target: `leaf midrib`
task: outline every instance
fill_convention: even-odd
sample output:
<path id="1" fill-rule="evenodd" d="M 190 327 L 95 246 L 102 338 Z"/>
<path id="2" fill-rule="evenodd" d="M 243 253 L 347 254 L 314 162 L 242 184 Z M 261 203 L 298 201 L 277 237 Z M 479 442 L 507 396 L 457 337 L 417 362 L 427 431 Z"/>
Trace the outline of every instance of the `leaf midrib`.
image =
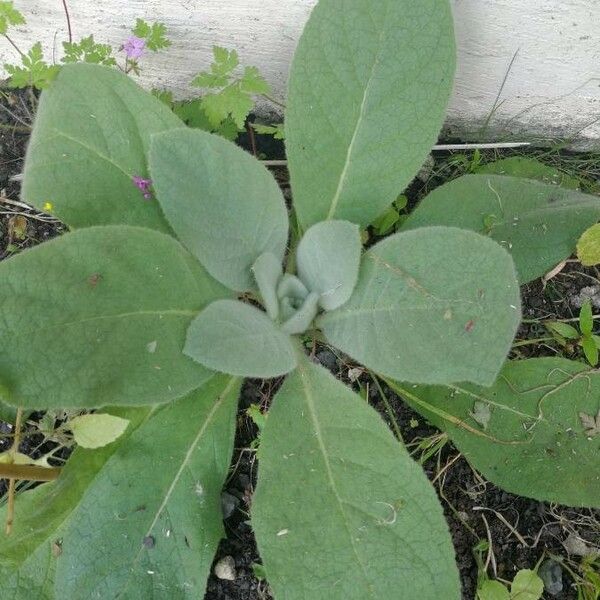
<path id="1" fill-rule="evenodd" d="M 192 455 L 206 431 L 219 409 L 227 398 L 230 391 L 238 382 L 238 377 L 231 377 L 229 382 L 220 394 L 201 426 L 197 434 L 188 448 L 179 468 L 176 473 L 159 507 L 155 513 L 151 524 L 143 537 L 146 538 L 150 536 L 177 485 L 185 468 L 187 467 Z M 114 598 L 122 598 L 124 593 L 128 590 L 129 586 L 133 579 L 134 569 L 139 560 L 144 549 L 144 545 L 140 545 L 139 550 L 132 560 L 128 578 L 122 590 Z"/>
<path id="2" fill-rule="evenodd" d="M 354 149 L 366 112 L 366 108 L 373 81 L 374 81 L 376 69 L 380 62 L 383 51 L 383 39 L 387 29 L 385 25 L 381 29 L 379 37 L 378 50 L 370 70 L 369 76 L 364 90 L 357 120 L 346 154 L 345 160 L 334 196 L 331 201 L 330 207 L 327 215 L 326 220 L 332 219 L 335 215 L 346 181 L 351 162 Z"/>
<path id="3" fill-rule="evenodd" d="M 316 437 L 326 470 L 327 478 L 341 514 L 351 547 L 357 562 L 362 572 L 370 596 L 373 600 L 377 600 L 377 598 L 367 574 L 366 565 L 362 562 L 352 536 L 344 507 L 345 502 L 341 497 L 338 491 L 324 441 L 323 436 L 316 412 L 312 392 L 307 382 L 309 376 L 301 376 L 300 380 L 305 393 L 305 397 L 306 403 L 315 432 Z M 299 364 L 298 369 L 304 370 L 302 364 Z M 308 375 L 304 372 L 303 375 Z"/>

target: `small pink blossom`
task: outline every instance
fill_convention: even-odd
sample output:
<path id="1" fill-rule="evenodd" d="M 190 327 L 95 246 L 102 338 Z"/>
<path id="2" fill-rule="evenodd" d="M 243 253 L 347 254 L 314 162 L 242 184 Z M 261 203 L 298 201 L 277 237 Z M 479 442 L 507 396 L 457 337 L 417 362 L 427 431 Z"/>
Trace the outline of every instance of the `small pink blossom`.
<path id="1" fill-rule="evenodd" d="M 152 179 L 146 179 L 137 175 L 132 176 L 132 181 L 137 188 L 142 192 L 144 198 L 148 200 L 152 198 L 151 186 L 152 186 Z"/>
<path id="2" fill-rule="evenodd" d="M 140 58 L 143 54 L 145 49 L 146 42 L 144 39 L 134 36 L 130 36 L 122 47 L 122 50 L 125 51 L 127 58 L 132 60 L 136 60 Z"/>

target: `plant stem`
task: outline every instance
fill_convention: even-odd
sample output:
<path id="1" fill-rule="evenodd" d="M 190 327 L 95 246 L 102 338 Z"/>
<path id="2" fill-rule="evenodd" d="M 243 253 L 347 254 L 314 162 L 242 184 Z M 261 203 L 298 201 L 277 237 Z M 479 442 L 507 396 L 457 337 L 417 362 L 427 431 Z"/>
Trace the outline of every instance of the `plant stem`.
<path id="1" fill-rule="evenodd" d="M 371 378 L 375 383 L 390 419 L 391 420 L 395 435 L 400 442 L 403 442 L 403 438 L 397 421 L 395 417 L 394 413 L 388 399 L 383 390 L 377 377 L 371 372 Z"/>
<path id="2" fill-rule="evenodd" d="M 70 17 L 68 8 L 66 0 L 62 0 L 63 5 L 66 18 L 67 25 L 68 31 L 68 35 L 69 43 L 72 43 L 72 31 Z"/>
<path id="3" fill-rule="evenodd" d="M 523 340 L 513 343 L 512 347 L 515 348 L 533 344 L 546 342 L 548 341 L 552 341 L 556 338 L 550 337 L 542 337 L 544 338 L 540 338 L 528 340 Z"/>
<path id="4" fill-rule="evenodd" d="M 24 52 L 22 52 L 15 42 L 6 34 L 3 34 L 6 39 L 20 55 L 21 57 L 25 57 L 26 56 Z"/>
<path id="5" fill-rule="evenodd" d="M 12 531 L 14 516 L 14 507 L 16 487 L 16 478 L 9 478 L 9 484 L 7 508 L 6 526 L 5 531 L 6 535 L 10 535 Z M 22 419 L 22 409 L 18 407 L 16 415 L 13 444 L 9 453 L 11 463 L 14 463 L 14 459 L 15 455 L 18 451 L 20 440 L 20 434 Z"/>
<path id="6" fill-rule="evenodd" d="M 277 100 L 266 94 L 261 94 L 263 98 L 264 98 L 268 101 L 280 107 L 281 108 L 286 109 L 286 105 L 283 103 Z"/>

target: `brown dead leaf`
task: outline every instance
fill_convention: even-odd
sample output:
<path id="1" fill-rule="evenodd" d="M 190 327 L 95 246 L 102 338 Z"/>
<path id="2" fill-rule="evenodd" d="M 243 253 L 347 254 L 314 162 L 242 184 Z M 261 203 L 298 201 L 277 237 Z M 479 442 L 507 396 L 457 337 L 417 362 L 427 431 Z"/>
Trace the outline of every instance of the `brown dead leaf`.
<path id="1" fill-rule="evenodd" d="M 27 234 L 27 230 L 28 222 L 26 218 L 22 215 L 16 215 L 9 218 L 8 223 L 8 231 L 9 239 L 14 240 L 24 240 Z"/>

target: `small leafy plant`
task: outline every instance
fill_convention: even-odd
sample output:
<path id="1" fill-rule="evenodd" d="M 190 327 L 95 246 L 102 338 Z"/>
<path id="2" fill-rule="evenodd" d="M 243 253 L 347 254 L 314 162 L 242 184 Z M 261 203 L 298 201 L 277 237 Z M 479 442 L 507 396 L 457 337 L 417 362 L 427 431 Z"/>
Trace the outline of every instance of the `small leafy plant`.
<path id="1" fill-rule="evenodd" d="M 454 40 L 449 3 L 438 0 L 320 0 L 298 44 L 290 77 L 285 133 L 294 198 L 291 240 L 288 210 L 274 178 L 257 160 L 221 137 L 188 128 L 163 104 L 113 68 L 86 64 L 66 65 L 43 94 L 26 159 L 23 199 L 38 208 L 48 204 L 74 231 L 0 263 L 1 337 L 11 342 L 0 347 L 0 392 L 5 403 L 20 409 L 95 409 L 130 422 L 117 441 L 95 450 L 78 447 L 57 479 L 20 496 L 13 534 L 0 542 L 1 589 L 54 598 L 200 598 L 222 532 L 220 494 L 230 461 L 241 378 L 284 378 L 260 431 L 258 486 L 252 501 L 252 520 L 266 577 L 277 599 L 390 599 L 402 595 L 425 600 L 461 598 L 450 536 L 439 501 L 422 470 L 363 399 L 310 359 L 305 345 L 330 344 L 369 369 L 448 436 L 482 475 L 513 493 L 585 507 L 600 505 L 599 432 L 589 426 L 600 410 L 600 377 L 586 365 L 558 358 L 505 361 L 520 320 L 519 284 L 538 277 L 571 254 L 580 233 L 600 219 L 599 199 L 549 184 L 500 175 L 468 175 L 435 190 L 399 226 L 399 230 L 363 252 L 360 231 L 383 215 L 420 168 L 441 127 L 454 73 Z M 236 61 L 223 53 L 223 73 L 210 71 L 220 87 Z"/>

